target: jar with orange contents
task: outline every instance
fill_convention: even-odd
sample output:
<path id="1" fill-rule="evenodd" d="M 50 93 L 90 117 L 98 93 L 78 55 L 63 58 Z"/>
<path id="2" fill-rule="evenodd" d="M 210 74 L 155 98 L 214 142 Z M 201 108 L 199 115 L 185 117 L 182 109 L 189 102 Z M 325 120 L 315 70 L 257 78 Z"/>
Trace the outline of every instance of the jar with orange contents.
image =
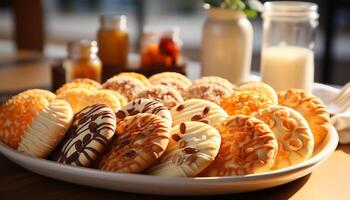
<path id="1" fill-rule="evenodd" d="M 68 48 L 68 58 L 63 62 L 63 66 L 65 70 L 66 76 L 66 83 L 74 79 L 81 78 L 88 78 L 100 82 L 101 80 L 101 76 L 102 66 L 101 62 L 97 56 L 98 47 L 96 41 L 84 40 L 74 41 L 69 43 Z"/>
<path id="2" fill-rule="evenodd" d="M 141 66 L 145 68 L 150 69 L 171 68 L 179 65 L 180 61 L 181 52 L 181 48 L 182 42 L 179 37 L 179 29 L 176 27 L 167 27 L 163 28 L 150 26 L 148 26 L 144 29 L 141 45 Z"/>
<path id="3" fill-rule="evenodd" d="M 98 55 L 102 62 L 104 66 L 109 67 L 127 67 L 128 47 L 128 35 L 126 27 L 127 19 L 124 15 L 120 16 L 114 15 L 104 15 L 100 17 L 100 29 L 98 30 L 97 37 L 99 50 Z"/>

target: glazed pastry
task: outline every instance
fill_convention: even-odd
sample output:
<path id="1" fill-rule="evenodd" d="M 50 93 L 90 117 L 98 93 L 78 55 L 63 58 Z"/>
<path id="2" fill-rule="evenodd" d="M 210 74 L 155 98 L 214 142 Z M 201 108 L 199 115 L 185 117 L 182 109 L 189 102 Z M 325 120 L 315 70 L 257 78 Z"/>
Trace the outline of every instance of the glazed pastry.
<path id="1" fill-rule="evenodd" d="M 135 99 L 137 94 L 146 89 L 144 83 L 137 79 L 132 77 L 126 76 L 114 76 L 106 81 L 103 85 L 103 89 L 108 89 L 116 91 L 126 97 L 128 101 L 131 101 Z"/>
<path id="2" fill-rule="evenodd" d="M 149 79 L 150 82 L 155 85 L 156 84 L 161 80 L 166 80 L 170 78 L 171 79 L 175 79 L 179 82 L 181 82 L 187 87 L 189 87 L 192 83 L 192 81 L 190 80 L 185 76 L 179 73 L 173 72 L 162 72 L 164 73 L 159 73 L 152 76 Z"/>
<path id="3" fill-rule="evenodd" d="M 271 100 L 271 102 L 275 105 L 279 104 L 278 103 L 278 97 L 274 89 L 270 86 L 262 82 L 250 82 L 239 86 L 236 90 L 241 91 L 247 91 L 247 92 L 251 91 L 257 93 L 266 97 Z"/>
<path id="4" fill-rule="evenodd" d="M 152 85 L 148 79 L 143 75 L 139 73 L 131 72 L 122 72 L 124 73 L 120 73 L 116 76 L 123 76 L 135 78 L 139 80 L 143 83 L 145 87 L 150 87 Z"/>
<path id="5" fill-rule="evenodd" d="M 110 108 L 103 104 L 97 104 L 87 107 L 76 114 L 75 113 L 72 124 L 60 145 L 53 154 L 52 160 L 65 164 L 71 165 L 88 167 L 92 165 L 95 160 L 102 154 L 108 145 L 114 134 L 116 126 L 116 121 L 114 112 Z"/>
<path id="6" fill-rule="evenodd" d="M 312 154 L 314 147 L 314 142 L 312 133 L 306 121 L 298 112 L 286 107 L 280 106 L 273 106 L 268 108 L 260 110 L 254 116 L 267 124 L 271 129 L 276 137 L 278 144 L 278 153 L 274 164 L 273 169 L 278 169 L 290 166 L 295 164 L 300 163 L 310 158 Z"/>
<path id="7" fill-rule="evenodd" d="M 0 140 L 16 150 L 21 139 L 28 127 L 31 123 L 37 116 L 39 112 L 45 108 L 49 103 L 47 98 L 40 94 L 24 91 L 25 94 L 21 93 L 13 97 L 0 107 Z"/>
<path id="8" fill-rule="evenodd" d="M 63 85 L 57 90 L 56 91 L 56 95 L 59 95 L 64 92 L 68 90 L 75 89 L 77 88 L 82 89 L 82 88 L 88 90 L 92 92 L 96 92 L 97 90 L 101 88 L 101 85 L 98 83 L 92 80 L 88 79 L 76 79 L 71 82 L 67 83 Z"/>
<path id="9" fill-rule="evenodd" d="M 330 126 L 331 126 L 329 114 L 327 111 L 326 107 L 322 101 L 318 98 L 311 94 L 303 90 L 299 89 L 290 89 L 286 91 L 282 91 L 278 93 L 279 100 L 279 104 L 285 106 L 289 107 L 297 111 L 305 118 L 308 123 L 310 127 L 314 137 L 315 145 L 319 145 L 324 139 L 327 135 L 330 130 Z"/>
<path id="10" fill-rule="evenodd" d="M 102 157 L 98 165 L 98 168 L 108 171 L 131 173 L 139 173 L 156 162 L 166 149 L 169 142 L 170 126 L 167 120 L 157 115 L 146 113 L 141 113 L 136 115 L 127 117 L 122 121 L 117 124 L 116 136 L 114 138 L 112 143 L 106 153 Z"/>
<path id="11" fill-rule="evenodd" d="M 155 85 L 139 93 L 136 97 L 136 99 L 141 98 L 143 98 L 155 100 L 163 103 L 169 110 L 177 104 L 183 102 L 183 99 L 180 93 L 174 89 L 171 88 L 166 86 L 160 85 Z"/>
<path id="12" fill-rule="evenodd" d="M 214 102 L 215 103 L 219 104 L 222 97 L 227 96 L 232 94 L 232 91 L 230 91 L 223 87 L 219 85 L 211 83 L 196 83 L 191 85 L 185 93 L 184 98 L 187 99 L 202 99 Z"/>
<path id="13" fill-rule="evenodd" d="M 89 97 L 94 95 L 96 91 L 98 90 L 94 91 L 84 88 L 72 88 L 74 89 L 65 90 L 59 93 L 57 96 L 58 99 L 64 100 L 69 103 L 72 109 L 74 114 L 77 113 L 87 106 L 88 106 L 89 103 L 88 102 Z"/>
<path id="14" fill-rule="evenodd" d="M 65 135 L 72 121 L 73 117 L 73 112 L 70 106 L 66 101 L 55 99 L 42 110 L 34 120 L 33 120 L 20 141 L 17 150 L 21 152 L 35 157 L 44 158 L 48 157 L 51 152 L 57 147 Z"/>
<path id="15" fill-rule="evenodd" d="M 222 97 L 220 105 L 229 115 L 239 115 L 237 114 L 247 115 L 251 116 L 252 115 L 260 109 L 266 108 L 270 106 L 273 106 L 274 104 L 271 100 L 264 95 L 262 95 L 259 93 L 252 91 L 236 91 L 230 96 Z"/>
<path id="16" fill-rule="evenodd" d="M 31 89 L 27 90 L 21 93 L 22 96 L 36 96 L 38 95 L 43 97 L 48 101 L 50 102 L 56 98 L 56 95 L 53 93 L 47 90 L 39 89 Z"/>
<path id="17" fill-rule="evenodd" d="M 198 121 L 211 125 L 222 122 L 223 121 L 227 118 L 228 114 L 218 105 L 212 102 L 206 100 L 198 99 L 191 99 L 179 104 L 171 109 L 171 112 L 173 120 L 173 126 L 178 125 L 183 122 L 190 121 Z"/>
<path id="18" fill-rule="evenodd" d="M 269 171 L 273 165 L 277 152 L 278 147 L 276 139 L 270 128 L 261 121 L 253 117 L 241 115 L 235 115 L 237 116 L 230 117 L 224 122 L 216 126 L 221 135 L 222 140 L 220 150 L 214 162 L 199 175 L 202 176 L 236 176 L 257 173 Z"/>
<path id="19" fill-rule="evenodd" d="M 76 78 L 78 79 L 74 79 L 70 82 L 73 83 L 78 83 L 87 84 L 92 86 L 96 88 L 96 89 L 100 89 L 102 88 L 101 84 L 94 80 L 87 78 Z"/>
<path id="20" fill-rule="evenodd" d="M 138 114 L 139 113 L 148 113 L 158 115 L 168 121 L 171 126 L 172 122 L 172 117 L 170 111 L 162 103 L 155 100 L 140 98 L 142 99 L 136 99 L 128 104 L 126 105 L 116 113 L 117 123 L 122 120 L 126 117 Z"/>
<path id="21" fill-rule="evenodd" d="M 125 97 L 119 93 L 113 90 L 106 89 L 102 89 L 98 91 L 107 91 L 112 94 L 117 98 L 119 102 L 121 107 L 125 106 L 128 102 L 129 101 L 125 98 L 127 97 Z"/>
<path id="22" fill-rule="evenodd" d="M 211 126 L 200 122 L 185 122 L 175 126 L 171 130 L 171 139 L 168 148 L 157 164 L 146 171 L 147 174 L 162 176 L 169 176 L 192 177 L 198 174 L 213 162 L 219 150 L 221 140 L 219 132 Z"/>

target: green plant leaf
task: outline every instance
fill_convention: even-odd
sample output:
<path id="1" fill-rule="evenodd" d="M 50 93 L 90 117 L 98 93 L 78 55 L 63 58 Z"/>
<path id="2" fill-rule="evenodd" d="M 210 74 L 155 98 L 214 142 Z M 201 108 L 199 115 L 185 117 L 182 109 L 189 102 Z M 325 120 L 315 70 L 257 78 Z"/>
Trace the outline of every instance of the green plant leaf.
<path id="1" fill-rule="evenodd" d="M 246 16 L 251 19 L 252 19 L 256 18 L 257 14 L 258 13 L 254 10 L 250 9 L 246 9 L 242 11 L 246 14 Z"/>

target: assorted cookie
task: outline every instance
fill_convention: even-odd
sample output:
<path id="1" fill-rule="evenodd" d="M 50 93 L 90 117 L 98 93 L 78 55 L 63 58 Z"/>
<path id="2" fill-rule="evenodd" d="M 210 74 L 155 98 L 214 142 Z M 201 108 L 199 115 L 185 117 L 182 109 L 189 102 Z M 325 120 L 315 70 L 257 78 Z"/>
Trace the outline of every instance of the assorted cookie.
<path id="1" fill-rule="evenodd" d="M 184 122 L 171 128 L 171 138 L 168 147 L 158 163 L 147 170 L 147 174 L 163 176 L 171 176 L 192 177 L 197 175 L 212 163 L 218 153 L 220 147 L 221 139 L 219 132 L 211 126 L 200 122 Z"/>
<path id="2" fill-rule="evenodd" d="M 65 84 L 54 93 L 40 89 L 27 90 L 15 96 L 0 106 L 0 141 L 24 154 L 40 158 L 48 158 L 57 162 L 77 166 L 90 167 L 113 172 L 140 173 L 163 176 L 180 176 L 184 177 L 203 176 L 236 176 L 281 169 L 304 161 L 310 158 L 317 147 L 327 136 L 331 125 L 328 112 L 321 100 L 305 91 L 297 89 L 290 89 L 276 94 L 273 88 L 263 82 L 251 82 L 236 87 L 227 80 L 220 77 L 212 76 L 203 77 L 193 82 L 181 74 L 173 72 L 166 72 L 153 75 L 148 79 L 140 73 L 126 72 L 112 77 L 102 84 L 89 79 L 77 79 Z"/>

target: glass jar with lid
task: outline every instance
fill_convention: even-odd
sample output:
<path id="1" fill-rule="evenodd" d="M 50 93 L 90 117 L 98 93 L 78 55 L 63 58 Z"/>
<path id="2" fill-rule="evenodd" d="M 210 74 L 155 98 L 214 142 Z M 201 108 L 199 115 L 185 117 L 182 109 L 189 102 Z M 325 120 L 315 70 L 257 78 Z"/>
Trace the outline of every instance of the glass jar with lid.
<path id="1" fill-rule="evenodd" d="M 267 2 L 264 4 L 263 21 L 263 38 L 262 53 L 261 70 L 262 80 L 273 87 L 276 91 L 292 88 L 298 88 L 310 91 L 314 80 L 314 56 L 313 49 L 315 45 L 315 35 L 318 24 L 318 7 L 315 3 L 291 1 L 278 1 L 274 2 Z"/>
<path id="2" fill-rule="evenodd" d="M 71 80 L 79 78 L 88 78 L 100 82 L 101 80 L 101 74 L 102 66 L 101 62 L 97 56 L 98 49 L 96 41 L 87 40 L 83 40 L 73 41 L 68 44 L 68 55 L 67 59 L 63 62 L 63 66 L 65 70 L 66 76 L 66 82 L 70 82 Z"/>
<path id="3" fill-rule="evenodd" d="M 164 27 L 146 26 L 143 33 L 141 44 L 141 66 L 145 68 L 150 69 L 170 68 L 179 65 L 181 57 L 181 50 L 182 42 L 179 36 L 179 27 Z"/>
<path id="4" fill-rule="evenodd" d="M 100 17 L 100 29 L 98 30 L 97 37 L 99 50 L 98 55 L 102 62 L 104 66 L 109 67 L 127 67 L 128 49 L 128 44 L 127 21 L 127 17 L 124 15 L 118 16 L 120 15 L 104 15 Z"/>

